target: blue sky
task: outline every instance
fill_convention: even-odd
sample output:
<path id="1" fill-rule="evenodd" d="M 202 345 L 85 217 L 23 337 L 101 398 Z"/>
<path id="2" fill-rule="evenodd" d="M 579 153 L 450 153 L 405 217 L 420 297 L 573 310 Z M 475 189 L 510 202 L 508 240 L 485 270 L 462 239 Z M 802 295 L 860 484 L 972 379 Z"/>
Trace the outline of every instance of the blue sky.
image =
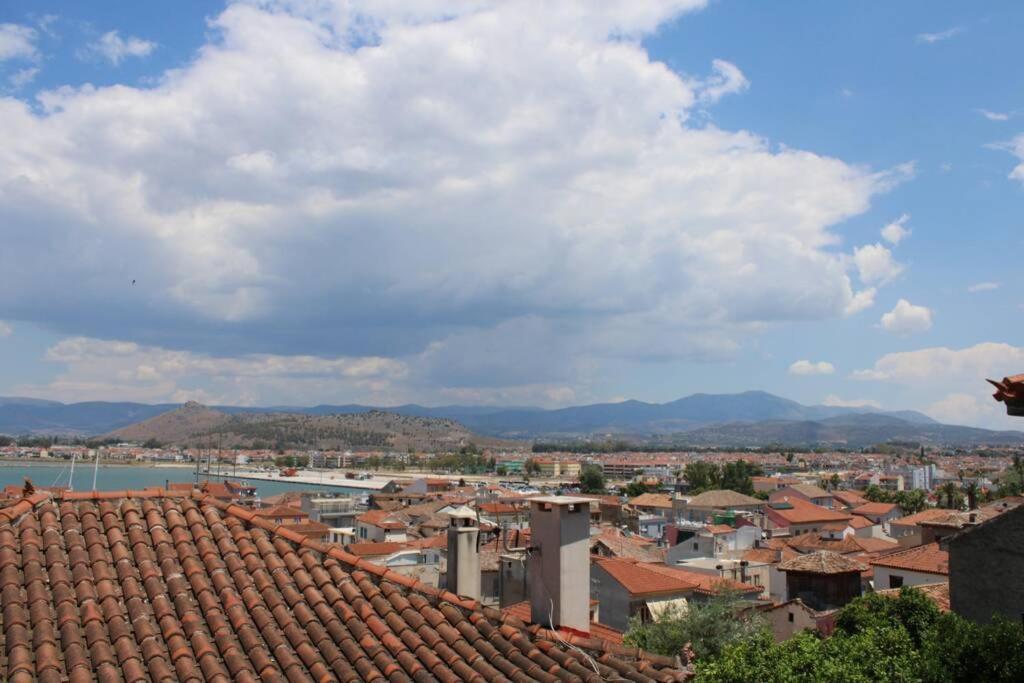
<path id="1" fill-rule="evenodd" d="M 7 2 L 0 11 L 0 270 L 0 393 L 73 400 L 195 400 L 257 404 L 422 402 L 559 405 L 631 398 L 664 402 L 697 391 L 767 390 L 802 401 L 919 409 L 945 421 L 1008 427 L 981 379 L 1024 371 L 1024 298 L 1016 281 L 1024 235 L 1024 89 L 1018 67 L 1024 8 L 1018 3 L 763 3 L 716 1 L 563 3 L 557 12 L 539 2 L 401 4 L 283 0 L 257 3 Z"/>

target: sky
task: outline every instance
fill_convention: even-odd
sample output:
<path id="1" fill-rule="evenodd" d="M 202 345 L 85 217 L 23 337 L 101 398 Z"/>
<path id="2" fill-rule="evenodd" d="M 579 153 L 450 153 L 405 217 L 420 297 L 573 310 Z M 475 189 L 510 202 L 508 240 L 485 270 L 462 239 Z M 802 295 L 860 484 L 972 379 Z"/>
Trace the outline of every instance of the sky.
<path id="1" fill-rule="evenodd" d="M 690 0 L 527 1 L 271 0 L 82 3 L 65 0 L 8 0 L 0 5 L 0 394 L 61 400 L 198 401 L 236 405 L 396 404 L 565 405 L 633 399 L 663 402 L 693 393 L 765 390 L 806 403 L 916 409 L 949 423 L 1012 427 L 983 380 L 1024 372 L 1024 296 L 1019 277 L 1024 238 L 1024 80 L 1020 67 L 1024 6 L 1020 2 L 780 3 Z"/>

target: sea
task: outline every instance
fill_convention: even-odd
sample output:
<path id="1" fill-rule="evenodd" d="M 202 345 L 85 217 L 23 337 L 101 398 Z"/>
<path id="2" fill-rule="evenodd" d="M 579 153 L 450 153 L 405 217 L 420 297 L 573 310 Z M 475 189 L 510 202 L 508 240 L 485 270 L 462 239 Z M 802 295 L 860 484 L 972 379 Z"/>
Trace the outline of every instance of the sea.
<path id="1" fill-rule="evenodd" d="M 100 465 L 96 472 L 96 490 L 115 490 L 138 489 L 156 486 L 163 487 L 169 482 L 194 482 L 196 478 L 195 470 L 190 468 L 104 465 Z M 12 462 L 1 462 L 0 467 L 0 487 L 23 484 L 27 476 L 35 486 L 68 486 L 71 473 L 69 463 L 37 464 L 28 465 Z M 258 496 L 262 498 L 279 494 L 288 491 L 308 491 L 329 494 L 346 494 L 358 497 L 364 496 L 370 492 L 364 489 L 285 482 L 237 479 L 256 487 Z M 93 489 L 93 465 L 78 462 L 74 471 L 73 490 L 86 491 Z M 216 471 L 209 477 L 211 481 L 222 481 L 224 477 L 218 477 Z M 200 479 L 205 480 L 207 475 L 201 472 Z"/>

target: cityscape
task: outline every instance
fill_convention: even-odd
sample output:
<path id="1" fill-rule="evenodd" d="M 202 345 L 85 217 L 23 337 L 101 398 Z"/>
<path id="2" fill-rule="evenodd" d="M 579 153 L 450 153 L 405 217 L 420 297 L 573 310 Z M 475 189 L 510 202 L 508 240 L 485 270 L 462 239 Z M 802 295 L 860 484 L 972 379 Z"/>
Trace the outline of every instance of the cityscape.
<path id="1" fill-rule="evenodd" d="M 1016 683 L 1024 680 L 1024 314 L 1019 280 L 1024 163 L 1024 82 L 1019 68 L 1024 4 L 755 2 L 747 0 L 429 0 L 216 0 L 158 3 L 11 0 L 0 8 L 0 680 L 16 683 L 217 681 L 851 683 Z"/>

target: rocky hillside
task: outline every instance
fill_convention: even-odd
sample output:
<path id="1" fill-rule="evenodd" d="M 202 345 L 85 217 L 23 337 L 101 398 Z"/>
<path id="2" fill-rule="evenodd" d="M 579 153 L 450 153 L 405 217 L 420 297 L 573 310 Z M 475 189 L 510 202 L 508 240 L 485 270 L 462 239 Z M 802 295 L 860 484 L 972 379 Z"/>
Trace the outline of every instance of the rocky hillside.
<path id="1" fill-rule="evenodd" d="M 476 435 L 457 422 L 447 419 L 415 417 L 375 410 L 357 414 L 312 415 L 295 413 L 243 413 L 230 414 L 195 403 L 189 403 L 180 408 L 111 432 L 107 436 L 141 443 L 152 439 L 166 445 L 260 448 L 294 448 L 387 450 L 405 450 L 409 448 L 428 451 L 454 450 L 471 443 L 481 446 L 509 445 L 501 440 Z"/>

